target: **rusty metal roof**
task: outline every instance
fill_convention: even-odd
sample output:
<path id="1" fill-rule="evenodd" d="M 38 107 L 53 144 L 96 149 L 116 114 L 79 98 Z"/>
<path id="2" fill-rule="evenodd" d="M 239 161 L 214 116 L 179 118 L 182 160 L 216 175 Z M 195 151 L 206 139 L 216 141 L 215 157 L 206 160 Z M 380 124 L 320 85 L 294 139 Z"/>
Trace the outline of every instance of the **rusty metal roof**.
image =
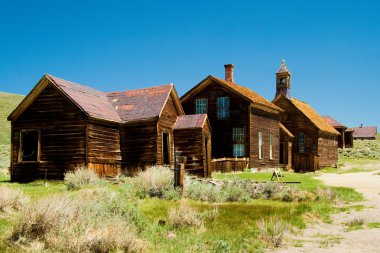
<path id="1" fill-rule="evenodd" d="M 195 114 L 193 115 L 183 115 L 178 117 L 175 125 L 174 129 L 188 129 L 199 128 L 203 128 L 204 125 L 207 119 L 207 114 Z"/>
<path id="2" fill-rule="evenodd" d="M 362 126 L 360 127 L 354 127 L 352 128 L 354 132 L 353 133 L 353 137 L 356 138 L 376 138 L 377 131 L 377 127 L 375 126 Z"/>
<path id="3" fill-rule="evenodd" d="M 121 119 L 117 112 L 114 109 L 112 105 L 109 101 L 105 93 L 90 87 L 83 85 L 75 83 L 50 75 L 45 75 L 47 79 L 48 79 L 64 93 L 80 108 L 91 117 L 117 122 L 121 122 Z"/>
<path id="4" fill-rule="evenodd" d="M 118 114 L 123 122 L 128 122 L 145 119 L 149 119 L 159 117 L 162 110 L 173 88 L 173 84 L 167 84 L 165 85 L 152 87 L 135 90 L 118 92 L 111 92 L 105 93 L 114 109 Z"/>
<path id="5" fill-rule="evenodd" d="M 345 126 L 330 116 L 323 116 L 323 117 L 331 126 L 341 128 L 346 128 L 346 126 Z"/>

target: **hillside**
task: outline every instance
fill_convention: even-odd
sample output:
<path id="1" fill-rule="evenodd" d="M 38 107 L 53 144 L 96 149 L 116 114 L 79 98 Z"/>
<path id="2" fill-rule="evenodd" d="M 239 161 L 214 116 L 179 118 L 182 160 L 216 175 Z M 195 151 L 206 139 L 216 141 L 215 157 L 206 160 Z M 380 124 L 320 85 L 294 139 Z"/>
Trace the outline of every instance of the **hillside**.
<path id="1" fill-rule="evenodd" d="M 0 141 L 0 145 L 3 144 L 10 144 L 10 127 L 11 129 L 10 122 L 6 120 L 8 116 L 16 107 L 22 100 L 25 97 L 22 95 L 10 94 L 8 93 L 0 92 Z"/>

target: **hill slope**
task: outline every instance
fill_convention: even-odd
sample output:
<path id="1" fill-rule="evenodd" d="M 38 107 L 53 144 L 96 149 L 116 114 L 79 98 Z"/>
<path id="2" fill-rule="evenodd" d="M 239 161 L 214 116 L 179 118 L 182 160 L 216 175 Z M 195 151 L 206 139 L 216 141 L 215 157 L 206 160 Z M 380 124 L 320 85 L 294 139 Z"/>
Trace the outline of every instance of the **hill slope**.
<path id="1" fill-rule="evenodd" d="M 8 115 L 15 109 L 25 96 L 0 92 L 0 145 L 3 144 L 10 144 L 10 131 L 11 127 L 10 123 L 7 119 Z"/>

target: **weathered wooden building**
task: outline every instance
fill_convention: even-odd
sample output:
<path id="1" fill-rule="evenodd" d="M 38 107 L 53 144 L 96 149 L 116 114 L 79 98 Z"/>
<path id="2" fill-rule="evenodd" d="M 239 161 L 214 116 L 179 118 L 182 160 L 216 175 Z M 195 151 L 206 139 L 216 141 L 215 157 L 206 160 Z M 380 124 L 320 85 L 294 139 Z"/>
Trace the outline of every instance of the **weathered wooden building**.
<path id="1" fill-rule="evenodd" d="M 291 96 L 290 91 L 290 80 L 291 75 L 286 66 L 285 61 L 283 61 L 280 68 L 276 74 L 276 96 L 273 102 L 284 111 L 281 117 L 281 122 L 294 137 L 292 144 L 292 168 L 296 171 L 313 171 L 317 170 L 321 167 L 331 166 L 337 163 L 338 157 L 338 145 L 337 138 L 340 134 L 322 117 L 308 104 Z"/>
<path id="2" fill-rule="evenodd" d="M 349 130 L 352 130 L 353 132 L 353 137 L 354 139 L 369 140 L 376 140 L 377 131 L 377 127 L 375 126 L 364 126 L 362 125 L 358 127 L 354 127 Z"/>
<path id="3" fill-rule="evenodd" d="M 212 172 L 211 163 L 211 126 L 206 114 L 199 114 L 195 115 L 185 115 L 179 116 L 175 125 L 174 130 L 175 148 L 177 152 L 178 156 L 184 157 L 186 161 L 185 169 L 187 173 L 206 177 L 210 177 Z"/>
<path id="4" fill-rule="evenodd" d="M 348 128 L 330 116 L 323 116 L 326 121 L 337 130 L 340 134 L 338 137 L 338 147 L 341 148 L 352 148 L 353 146 L 353 130 Z"/>
<path id="5" fill-rule="evenodd" d="M 85 165 L 94 169 L 101 175 L 107 174 L 114 175 L 119 173 L 121 161 L 119 130 L 120 117 L 109 102 L 107 96 L 103 93 L 91 88 L 48 75 L 45 75 L 14 111 L 9 116 L 7 120 L 11 120 L 11 180 L 27 181 L 39 178 L 62 179 L 66 171 L 74 169 L 78 165 Z"/>
<path id="6" fill-rule="evenodd" d="M 159 86 L 142 89 L 120 92 L 111 92 L 106 94 L 115 109 L 121 117 L 120 135 L 121 143 L 122 168 L 125 173 L 131 174 L 153 164 L 174 166 L 174 142 L 173 129 L 178 116 L 184 114 L 181 104 L 176 91 L 172 84 L 167 85 Z"/>
<path id="7" fill-rule="evenodd" d="M 233 73 L 233 65 L 229 64 L 225 66 L 225 80 L 212 76 L 208 76 L 198 84 L 181 97 L 181 101 L 186 114 L 207 114 L 212 128 L 212 157 L 219 160 L 213 160 L 213 164 L 218 161 L 229 164 L 239 164 L 238 168 L 234 165 L 230 165 L 235 170 L 241 170 L 245 168 L 259 168 L 278 167 L 279 163 L 279 122 L 281 109 L 258 94 L 247 88 L 239 85 L 234 82 Z M 223 158 L 223 160 L 217 158 Z"/>
<path id="8" fill-rule="evenodd" d="M 179 116 L 184 114 L 179 98 L 172 84 L 130 91 L 105 93 L 89 87 L 71 82 L 49 75 L 45 75 L 14 111 L 8 117 L 12 124 L 11 143 L 11 179 L 18 181 L 26 181 L 39 178 L 62 179 L 67 171 L 72 170 L 77 166 L 86 166 L 102 176 L 107 175 L 114 176 L 120 173 L 133 174 L 137 169 L 156 164 L 174 166 L 174 139 L 173 130 Z M 199 134 L 199 138 L 203 138 L 207 131 L 193 134 Z"/>

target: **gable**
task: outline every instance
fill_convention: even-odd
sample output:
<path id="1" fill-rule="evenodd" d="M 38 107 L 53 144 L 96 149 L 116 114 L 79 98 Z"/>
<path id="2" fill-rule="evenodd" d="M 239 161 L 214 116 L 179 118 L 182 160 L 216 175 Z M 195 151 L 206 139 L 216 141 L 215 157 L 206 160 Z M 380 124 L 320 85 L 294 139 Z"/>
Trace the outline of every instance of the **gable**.
<path id="1" fill-rule="evenodd" d="M 114 122 L 120 122 L 120 118 L 103 92 L 97 90 L 83 85 L 78 84 L 46 74 L 40 80 L 14 111 L 8 116 L 8 120 L 16 120 L 33 102 L 46 87 L 50 84 L 60 93 L 87 116 L 90 118 Z"/>
<path id="2" fill-rule="evenodd" d="M 195 96 L 201 92 L 208 86 L 214 83 L 225 89 L 227 91 L 239 97 L 243 100 L 252 104 L 253 105 L 257 105 L 259 109 L 268 109 L 279 112 L 283 110 L 270 102 L 260 95 L 254 92 L 248 88 L 241 86 L 235 83 L 228 82 L 222 79 L 212 76 L 208 76 L 198 84 L 185 94 L 181 98 L 181 102 L 186 104 L 186 101 L 190 100 Z"/>
<path id="3" fill-rule="evenodd" d="M 339 132 L 323 119 L 315 110 L 311 108 L 311 106 L 306 103 L 294 98 L 288 99 L 281 93 L 273 102 L 284 110 L 286 114 L 297 114 L 308 121 L 312 125 L 317 129 L 323 132 L 335 135 L 340 135 Z"/>

